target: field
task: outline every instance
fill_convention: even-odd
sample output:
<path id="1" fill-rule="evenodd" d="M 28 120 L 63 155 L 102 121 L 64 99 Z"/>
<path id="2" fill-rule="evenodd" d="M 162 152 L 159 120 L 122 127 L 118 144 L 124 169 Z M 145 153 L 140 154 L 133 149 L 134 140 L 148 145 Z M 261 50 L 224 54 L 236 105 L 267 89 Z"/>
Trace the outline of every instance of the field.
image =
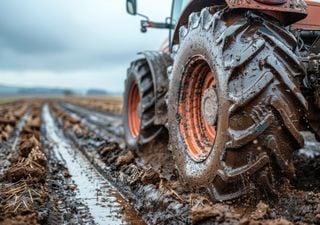
<path id="1" fill-rule="evenodd" d="M 0 104 L 0 224 L 8 225 L 13 224 L 240 224 L 244 225 L 267 224 L 320 224 L 320 145 L 311 137 L 306 137 L 305 148 L 295 153 L 296 178 L 286 182 L 278 188 L 280 194 L 276 196 L 264 195 L 248 195 L 234 201 L 216 202 L 203 190 L 191 190 L 181 180 L 175 168 L 173 159 L 167 147 L 168 138 L 166 134 L 138 151 L 127 149 L 124 143 L 121 110 L 122 102 L 121 98 L 80 98 L 71 97 L 56 99 L 18 100 Z"/>

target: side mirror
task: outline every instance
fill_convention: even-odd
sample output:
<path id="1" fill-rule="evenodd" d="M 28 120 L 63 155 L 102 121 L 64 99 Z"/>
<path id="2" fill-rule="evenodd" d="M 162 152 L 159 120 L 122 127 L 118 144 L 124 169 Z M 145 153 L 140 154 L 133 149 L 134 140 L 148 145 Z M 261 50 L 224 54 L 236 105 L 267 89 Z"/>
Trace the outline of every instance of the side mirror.
<path id="1" fill-rule="evenodd" d="M 131 15 L 136 15 L 137 13 L 137 4 L 136 0 L 127 0 L 126 3 L 127 12 Z"/>

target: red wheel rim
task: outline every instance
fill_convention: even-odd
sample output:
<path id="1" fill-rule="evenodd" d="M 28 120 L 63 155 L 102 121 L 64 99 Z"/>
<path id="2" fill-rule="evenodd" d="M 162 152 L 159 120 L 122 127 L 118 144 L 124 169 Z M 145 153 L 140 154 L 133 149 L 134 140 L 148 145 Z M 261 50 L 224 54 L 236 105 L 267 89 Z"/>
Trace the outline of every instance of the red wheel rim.
<path id="1" fill-rule="evenodd" d="M 140 98 L 138 86 L 135 82 L 131 87 L 129 93 L 128 112 L 129 127 L 131 134 L 133 138 L 137 138 L 139 134 L 140 128 L 139 106 L 140 102 Z"/>
<path id="2" fill-rule="evenodd" d="M 216 122 L 212 125 L 209 124 L 203 115 L 202 108 L 202 99 L 206 91 L 210 89 L 215 89 L 216 83 L 214 73 L 203 57 L 197 56 L 192 59 L 187 65 L 183 73 L 180 85 L 181 85 L 179 96 L 179 103 L 178 112 L 180 116 L 180 123 L 179 128 L 187 148 L 189 154 L 195 161 L 203 161 L 209 154 L 215 141 L 217 129 Z"/>

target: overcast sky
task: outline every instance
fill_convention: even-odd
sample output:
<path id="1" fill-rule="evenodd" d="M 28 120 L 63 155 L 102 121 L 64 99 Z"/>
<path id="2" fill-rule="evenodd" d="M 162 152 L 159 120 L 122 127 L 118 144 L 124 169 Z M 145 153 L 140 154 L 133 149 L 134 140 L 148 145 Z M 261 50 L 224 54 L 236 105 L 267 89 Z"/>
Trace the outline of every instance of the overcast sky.
<path id="1" fill-rule="evenodd" d="M 136 59 L 136 53 L 142 50 L 158 50 L 160 46 L 168 34 L 168 30 L 149 29 L 146 34 L 140 33 L 140 18 L 128 15 L 125 8 L 125 0 L 0 0 L 0 84 L 24 86 L 70 87 L 77 88 L 100 88 L 112 91 L 122 91 L 127 68 L 131 60 Z M 147 15 L 153 20 L 162 21 L 170 14 L 171 0 L 156 1 L 152 0 L 138 0 L 138 11 Z"/>

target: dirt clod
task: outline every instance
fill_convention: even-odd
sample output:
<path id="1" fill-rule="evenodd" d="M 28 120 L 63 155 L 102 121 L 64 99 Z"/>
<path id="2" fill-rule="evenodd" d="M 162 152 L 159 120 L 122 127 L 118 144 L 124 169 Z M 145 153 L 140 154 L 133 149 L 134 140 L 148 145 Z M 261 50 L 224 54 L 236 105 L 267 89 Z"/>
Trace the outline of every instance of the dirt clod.
<path id="1" fill-rule="evenodd" d="M 123 165 L 126 165 L 130 163 L 134 160 L 134 156 L 131 150 L 128 151 L 128 152 L 118 157 L 118 158 L 115 164 L 118 168 L 119 167 Z"/>
<path id="2" fill-rule="evenodd" d="M 30 177 L 32 177 L 32 180 L 35 180 L 41 182 L 45 179 L 45 172 L 44 172 L 39 168 L 34 168 L 22 165 L 21 166 L 13 168 L 10 168 L 7 172 L 5 176 L 6 179 L 11 182 L 16 182 L 22 179 L 26 179 Z"/>
<path id="3" fill-rule="evenodd" d="M 31 137 L 26 137 L 26 139 L 22 139 L 19 146 L 20 154 L 23 157 L 27 157 L 32 150 L 35 146 L 39 146 L 39 142 L 35 137 L 33 134 Z"/>
<path id="4" fill-rule="evenodd" d="M 64 169 L 66 170 L 63 170 L 63 174 L 64 178 L 70 178 L 71 176 L 68 170 Z"/>
<path id="5" fill-rule="evenodd" d="M 260 201 L 256 207 L 256 210 L 252 213 L 251 218 L 255 220 L 262 219 L 267 215 L 269 207 L 270 206 L 266 204 L 261 201 Z"/>
<path id="6" fill-rule="evenodd" d="M 16 216 L 11 218 L 7 218 L 2 221 L 0 219 L 0 225 L 39 225 L 38 221 L 37 223 L 37 218 L 35 213 L 34 213 L 30 215 Z"/>
<path id="7" fill-rule="evenodd" d="M 207 205 L 205 206 L 195 206 L 191 209 L 192 213 L 192 224 L 196 224 L 201 221 L 206 220 L 210 218 L 214 218 L 221 217 L 223 214 L 220 209 L 213 206 Z"/>
<path id="8" fill-rule="evenodd" d="M 141 182 L 144 184 L 155 184 L 160 182 L 160 177 L 159 173 L 154 170 L 155 169 L 150 168 L 148 169 L 147 169 L 144 173 L 141 178 Z"/>
<path id="9" fill-rule="evenodd" d="M 100 155 L 104 156 L 109 152 L 114 151 L 118 149 L 119 149 L 119 145 L 116 143 L 113 143 L 109 144 L 100 150 L 99 153 Z"/>

